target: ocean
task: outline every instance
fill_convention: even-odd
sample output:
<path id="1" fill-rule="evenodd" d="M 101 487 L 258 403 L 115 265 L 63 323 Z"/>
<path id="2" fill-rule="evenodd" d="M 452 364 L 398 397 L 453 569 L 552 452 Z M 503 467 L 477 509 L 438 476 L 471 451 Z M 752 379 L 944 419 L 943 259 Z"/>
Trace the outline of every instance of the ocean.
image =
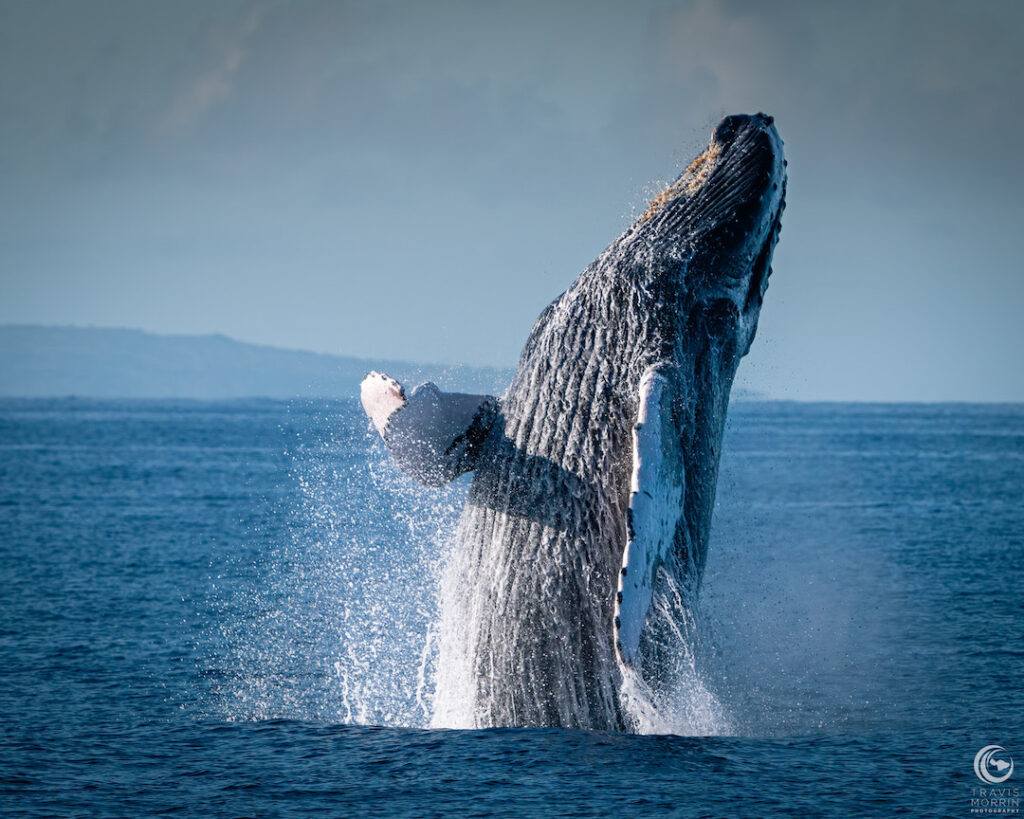
<path id="1" fill-rule="evenodd" d="M 692 669 L 697 694 L 654 733 L 634 735 L 552 729 L 450 730 L 431 726 L 440 576 L 468 479 L 439 490 L 421 488 L 397 473 L 355 401 L 275 402 L 98 401 L 68 399 L 0 401 L 0 809 L 4 816 L 683 816 L 1017 816 L 1024 753 L 1024 406 L 736 403 L 730 409 Z M 1001 784 L 981 781 L 974 757 L 989 744 L 1018 767 Z"/>

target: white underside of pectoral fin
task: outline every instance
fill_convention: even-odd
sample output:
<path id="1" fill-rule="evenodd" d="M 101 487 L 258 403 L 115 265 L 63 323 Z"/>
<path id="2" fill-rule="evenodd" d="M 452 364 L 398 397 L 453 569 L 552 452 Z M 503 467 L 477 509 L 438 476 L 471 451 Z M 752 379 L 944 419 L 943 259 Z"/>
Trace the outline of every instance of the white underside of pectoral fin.
<path id="1" fill-rule="evenodd" d="M 404 389 L 398 381 L 386 375 L 372 370 L 364 379 L 361 384 L 361 402 L 365 412 L 372 422 L 379 433 L 383 436 L 388 421 L 393 414 L 406 405 L 406 401 Z"/>
<path id="2" fill-rule="evenodd" d="M 678 524 L 683 514 L 685 479 L 681 439 L 672 415 L 673 383 L 663 368 L 653 366 L 645 372 L 640 382 L 637 420 L 633 432 L 633 459 L 626 545 L 619 580 L 614 622 L 617 653 L 621 662 L 630 666 L 635 658 L 652 598 L 657 569 L 671 556 Z"/>

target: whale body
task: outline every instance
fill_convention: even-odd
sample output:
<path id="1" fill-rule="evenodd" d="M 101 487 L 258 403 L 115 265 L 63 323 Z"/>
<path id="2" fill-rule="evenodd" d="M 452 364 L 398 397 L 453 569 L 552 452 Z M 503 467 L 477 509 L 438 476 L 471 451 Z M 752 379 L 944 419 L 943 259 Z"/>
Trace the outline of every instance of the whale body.
<path id="1" fill-rule="evenodd" d="M 502 398 L 444 393 L 428 383 L 410 392 L 388 376 L 372 372 L 361 385 L 364 406 L 402 470 L 426 484 L 439 485 L 467 471 L 474 471 L 445 582 L 434 721 L 463 727 L 556 726 L 611 730 L 631 727 L 621 694 L 625 674 L 636 674 L 655 689 L 672 666 L 673 633 L 698 589 L 706 556 L 724 424 L 733 377 L 754 336 L 785 203 L 786 174 L 782 143 L 770 116 L 760 114 L 727 116 L 715 129 L 708 148 L 537 318 L 510 386 Z"/>

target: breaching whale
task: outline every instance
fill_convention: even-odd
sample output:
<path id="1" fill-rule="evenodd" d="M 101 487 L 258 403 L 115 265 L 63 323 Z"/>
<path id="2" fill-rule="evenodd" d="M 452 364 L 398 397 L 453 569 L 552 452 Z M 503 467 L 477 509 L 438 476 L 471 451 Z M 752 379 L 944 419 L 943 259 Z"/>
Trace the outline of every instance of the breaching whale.
<path id="1" fill-rule="evenodd" d="M 730 115 L 716 126 L 709 145 L 535 322 L 507 392 L 501 398 L 447 393 L 428 383 L 408 392 L 389 376 L 371 372 L 362 383 L 362 404 L 401 469 L 424 484 L 440 485 L 472 469 L 474 475 L 458 529 L 445 586 L 435 721 L 468 727 L 559 726 L 599 729 L 629 728 L 621 688 L 625 674 L 636 674 L 653 687 L 670 663 L 672 622 L 697 591 L 705 562 L 726 410 L 736 369 L 754 337 L 785 201 L 786 173 L 781 140 L 769 115 Z M 658 594 L 671 596 L 675 605 L 652 607 Z"/>

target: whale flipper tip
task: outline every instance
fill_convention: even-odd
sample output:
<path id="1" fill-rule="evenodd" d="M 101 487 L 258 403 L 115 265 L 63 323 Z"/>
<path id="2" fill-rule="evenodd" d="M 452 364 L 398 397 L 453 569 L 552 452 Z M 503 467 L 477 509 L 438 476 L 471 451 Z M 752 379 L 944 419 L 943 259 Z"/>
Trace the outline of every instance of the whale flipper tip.
<path id="1" fill-rule="evenodd" d="M 405 391 L 401 384 L 396 380 L 385 374 L 372 371 L 366 375 L 361 383 L 361 402 L 365 412 L 383 438 L 388 421 L 394 413 L 406 405 Z"/>

